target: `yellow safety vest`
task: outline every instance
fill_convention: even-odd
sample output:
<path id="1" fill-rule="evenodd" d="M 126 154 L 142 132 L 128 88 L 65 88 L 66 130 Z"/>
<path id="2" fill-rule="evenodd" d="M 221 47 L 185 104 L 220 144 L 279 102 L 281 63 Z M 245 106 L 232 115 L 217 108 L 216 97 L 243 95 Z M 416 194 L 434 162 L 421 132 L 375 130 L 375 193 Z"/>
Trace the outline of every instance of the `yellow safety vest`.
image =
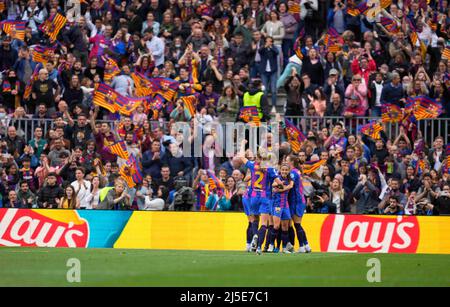
<path id="1" fill-rule="evenodd" d="M 261 110 L 261 98 L 264 94 L 263 92 L 259 92 L 253 95 L 251 95 L 247 92 L 246 92 L 243 97 L 243 105 L 244 107 L 255 106 L 257 107 L 259 118 L 262 119 L 263 115 L 262 111 Z"/>

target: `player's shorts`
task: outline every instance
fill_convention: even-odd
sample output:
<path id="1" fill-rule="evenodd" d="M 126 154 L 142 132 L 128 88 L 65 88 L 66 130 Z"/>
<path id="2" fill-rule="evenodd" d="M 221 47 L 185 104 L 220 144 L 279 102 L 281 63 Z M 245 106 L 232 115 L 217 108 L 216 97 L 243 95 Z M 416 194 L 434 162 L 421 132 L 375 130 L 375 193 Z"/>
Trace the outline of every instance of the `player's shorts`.
<path id="1" fill-rule="evenodd" d="M 259 214 L 267 214 L 271 215 L 272 213 L 272 200 L 269 200 L 271 199 L 261 197 L 260 199 L 260 203 Z"/>
<path id="2" fill-rule="evenodd" d="M 261 200 L 261 196 L 259 195 L 255 196 L 253 196 L 249 198 L 248 197 L 249 207 L 249 211 L 250 215 L 259 215 L 260 213 Z"/>
<path id="3" fill-rule="evenodd" d="M 295 204 L 291 206 L 290 204 L 290 213 L 292 217 L 295 215 L 299 217 L 302 217 L 304 214 L 306 207 L 306 205 L 302 203 L 298 204 Z"/>
<path id="4" fill-rule="evenodd" d="M 290 220 L 291 218 L 291 214 L 289 208 L 282 208 L 278 206 L 274 206 L 273 208 L 272 215 L 281 219 L 282 220 Z"/>
<path id="5" fill-rule="evenodd" d="M 242 200 L 244 211 L 246 215 L 247 216 L 251 215 L 250 212 L 250 202 L 251 198 L 247 197 L 243 197 Z"/>

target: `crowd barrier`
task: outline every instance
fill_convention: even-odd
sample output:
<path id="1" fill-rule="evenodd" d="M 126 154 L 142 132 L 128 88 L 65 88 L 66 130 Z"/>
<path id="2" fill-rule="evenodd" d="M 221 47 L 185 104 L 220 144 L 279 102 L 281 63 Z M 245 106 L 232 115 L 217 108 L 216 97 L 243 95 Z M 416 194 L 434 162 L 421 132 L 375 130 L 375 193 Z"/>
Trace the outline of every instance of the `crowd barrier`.
<path id="1" fill-rule="evenodd" d="M 323 127 L 332 128 L 337 122 L 343 122 L 349 134 L 356 134 L 360 126 L 366 124 L 372 120 L 380 120 L 380 118 L 372 117 L 359 117 L 355 118 L 339 117 L 323 117 L 311 116 L 307 117 L 285 116 L 305 132 L 310 130 L 317 131 Z M 13 119 L 7 119 L 0 120 L 0 135 L 5 136 L 7 132 L 7 127 L 13 125 L 16 127 L 20 136 L 24 137 L 27 142 L 32 139 L 32 135 L 36 127 L 42 127 L 44 135 L 47 135 L 48 131 L 54 127 L 54 119 L 33 119 L 29 118 Z M 426 143 L 431 144 L 436 136 L 443 136 L 445 144 L 450 142 L 450 118 L 438 118 L 436 119 L 427 119 L 418 121 L 417 125 L 423 136 Z M 387 123 L 384 127 L 387 137 L 394 140 L 399 134 L 400 124 L 396 123 L 391 124 Z M 167 131 L 167 122 L 152 121 L 151 125 L 153 129 L 157 127 L 163 127 Z M 113 128 L 113 121 L 107 120 L 96 120 L 100 123 L 106 122 Z"/>
<path id="2" fill-rule="evenodd" d="M 0 210 L 0 246 L 70 247 L 89 248 L 171 249 L 188 250 L 228 250 L 242 251 L 245 246 L 245 235 L 248 222 L 243 213 L 185 212 L 100 211 L 72 210 L 20 209 L 4 209 Z M 314 251 L 329 252 L 410 253 L 450 254 L 450 216 L 435 217 L 347 215 L 317 214 L 305 214 L 303 221 L 303 226 L 307 232 L 310 245 Z"/>

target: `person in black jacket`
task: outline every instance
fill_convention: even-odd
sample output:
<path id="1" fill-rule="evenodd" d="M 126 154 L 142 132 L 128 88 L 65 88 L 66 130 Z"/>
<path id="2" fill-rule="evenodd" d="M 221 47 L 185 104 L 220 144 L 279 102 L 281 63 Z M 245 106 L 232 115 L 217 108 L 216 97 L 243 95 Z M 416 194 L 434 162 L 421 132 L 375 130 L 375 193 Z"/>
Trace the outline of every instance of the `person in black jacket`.
<path id="1" fill-rule="evenodd" d="M 439 215 L 450 215 L 450 183 L 445 183 L 447 184 L 444 184 L 439 196 L 433 201 L 434 208 L 435 208 Z"/>
<path id="2" fill-rule="evenodd" d="M 80 86 L 80 81 L 78 75 L 72 75 L 69 87 L 64 89 L 63 98 L 63 99 L 68 105 L 70 110 L 71 110 L 76 106 L 74 105 L 79 105 L 82 103 L 84 94 L 83 93 Z"/>
<path id="3" fill-rule="evenodd" d="M 62 33 L 63 40 L 68 47 L 68 51 L 72 52 L 76 58 L 80 59 L 84 68 L 86 66 L 88 58 L 88 50 L 86 42 L 83 37 L 83 33 L 81 27 L 78 25 L 72 25 L 68 30 Z M 84 28 L 84 18 L 81 24 Z"/>
<path id="4" fill-rule="evenodd" d="M 50 209 L 53 208 L 57 208 L 59 203 L 64 194 L 64 192 L 60 185 L 57 184 L 57 175 L 54 173 L 49 173 L 46 179 L 47 184 L 41 189 L 38 195 L 38 204 L 40 208 L 46 208 Z"/>
<path id="5" fill-rule="evenodd" d="M 136 13 L 136 9 L 133 7 L 129 7 L 126 12 L 128 28 L 129 33 L 141 32 L 142 30 L 143 22 L 142 18 L 138 15 Z"/>
<path id="6" fill-rule="evenodd" d="M 7 36 L 5 38 L 4 36 L 2 43 L 0 47 L 0 71 L 4 71 L 12 68 L 18 58 L 18 52 L 11 47 L 11 37 Z"/>
<path id="7" fill-rule="evenodd" d="M 182 153 L 179 148 L 178 144 L 171 143 L 173 144 L 169 144 L 168 149 L 165 153 L 164 158 L 163 164 L 169 165 L 170 171 L 170 176 L 173 177 L 177 176 L 184 177 L 188 180 L 193 167 L 191 160 L 187 158 L 183 157 Z"/>

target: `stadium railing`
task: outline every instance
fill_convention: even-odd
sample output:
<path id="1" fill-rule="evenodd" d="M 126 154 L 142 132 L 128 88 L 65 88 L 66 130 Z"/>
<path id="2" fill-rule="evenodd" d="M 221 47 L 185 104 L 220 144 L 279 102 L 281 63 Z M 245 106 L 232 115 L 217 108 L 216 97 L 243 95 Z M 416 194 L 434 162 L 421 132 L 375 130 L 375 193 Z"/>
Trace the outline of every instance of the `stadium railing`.
<path id="1" fill-rule="evenodd" d="M 356 117 L 352 118 L 342 117 L 310 117 L 290 116 L 286 116 L 286 118 L 295 124 L 300 126 L 305 134 L 310 130 L 317 132 L 320 129 L 325 127 L 332 128 L 337 122 L 343 122 L 346 129 L 349 134 L 356 134 L 359 127 L 373 120 L 380 120 L 380 117 Z M 428 119 L 417 121 L 418 128 L 422 133 L 424 140 L 427 144 L 431 145 L 435 137 L 440 136 L 444 137 L 444 143 L 449 143 L 450 141 L 449 128 L 450 118 L 438 118 L 434 119 Z M 390 139 L 394 139 L 399 135 L 400 123 L 385 123 L 384 126 L 386 135 Z"/>
<path id="2" fill-rule="evenodd" d="M 297 125 L 299 125 L 305 134 L 310 130 L 317 132 L 323 127 L 332 128 L 337 122 L 342 122 L 349 134 L 356 134 L 359 126 L 363 125 L 373 120 L 378 120 L 381 118 L 371 117 L 357 117 L 353 118 L 341 117 L 312 117 L 286 116 L 285 118 Z M 16 119 L 8 117 L 0 120 L 0 135 L 5 136 L 7 132 L 7 127 L 14 125 L 18 131 L 18 135 L 24 137 L 27 142 L 32 138 L 35 128 L 39 126 L 43 128 L 43 135 L 47 136 L 48 130 L 53 128 L 55 124 L 53 119 L 44 119 L 24 118 Z M 444 137 L 444 143 L 450 143 L 450 118 L 439 118 L 435 119 L 426 119 L 417 122 L 418 128 L 422 133 L 424 139 L 427 144 L 431 145 L 435 137 L 440 136 Z M 388 138 L 393 139 L 399 134 L 400 124 L 396 123 L 393 124 L 389 123 L 384 125 Z M 167 127 L 167 122 L 151 121 L 152 128 L 162 126 Z M 113 120 L 97 120 L 96 122 L 100 123 L 104 122 L 108 123 L 113 127 Z"/>

